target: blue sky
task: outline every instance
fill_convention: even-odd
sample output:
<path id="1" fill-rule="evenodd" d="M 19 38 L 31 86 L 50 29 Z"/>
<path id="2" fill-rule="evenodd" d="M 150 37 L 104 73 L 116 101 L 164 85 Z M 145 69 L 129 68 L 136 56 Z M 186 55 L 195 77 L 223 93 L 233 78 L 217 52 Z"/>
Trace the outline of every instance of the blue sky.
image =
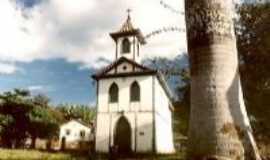
<path id="1" fill-rule="evenodd" d="M 75 63 L 69 63 L 62 59 L 54 59 L 50 60 L 37 60 L 30 63 L 21 63 L 17 65 L 20 69 L 16 73 L 7 75 L 0 75 L 0 91 L 6 91 L 10 90 L 14 88 L 21 88 L 28 89 L 34 94 L 39 94 L 39 93 L 47 95 L 51 98 L 52 102 L 56 104 L 60 103 L 64 103 L 89 104 L 95 102 L 95 87 L 93 81 L 90 76 L 94 71 L 90 69 L 79 69 L 80 65 Z"/>
<path id="2" fill-rule="evenodd" d="M 54 104 L 62 103 L 95 104 L 95 87 L 90 76 L 98 69 L 114 60 L 114 43 L 108 34 L 119 29 L 126 18 L 126 9 L 131 8 L 132 10 L 131 15 L 134 26 L 140 28 L 145 35 L 163 27 L 172 26 L 185 27 L 183 15 L 177 15 L 167 10 L 157 0 L 150 0 L 146 1 L 142 0 L 118 0 L 117 2 L 114 0 L 77 0 L 66 0 L 62 1 L 58 0 L 0 0 L 0 19 L 6 19 L 1 23 L 0 34 L 0 43 L 2 44 L 0 48 L 0 92 L 8 91 L 14 88 L 22 88 L 29 89 L 34 94 L 42 93 L 48 95 Z M 143 47 L 141 51 L 143 58 L 162 57 L 173 58 L 186 51 L 186 46 L 185 33 L 168 33 L 163 35 L 154 37 L 147 39 L 147 45 Z M 179 0 L 167 0 L 168 4 L 174 6 L 183 6 Z"/>
<path id="3" fill-rule="evenodd" d="M 35 5 L 39 4 L 42 0 L 16 0 L 17 4 L 18 4 L 25 7 L 30 8 L 34 6 Z"/>

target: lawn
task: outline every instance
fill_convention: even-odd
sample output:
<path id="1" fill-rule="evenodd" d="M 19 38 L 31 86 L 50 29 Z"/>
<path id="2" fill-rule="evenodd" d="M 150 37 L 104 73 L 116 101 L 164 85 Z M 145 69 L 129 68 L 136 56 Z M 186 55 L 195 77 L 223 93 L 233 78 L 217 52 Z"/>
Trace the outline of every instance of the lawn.
<path id="1" fill-rule="evenodd" d="M 55 153 L 48 152 L 35 150 L 22 150 L 0 149 L 0 160 L 89 160 L 91 156 L 85 155 L 85 156 L 66 153 L 57 152 Z M 179 154 L 171 155 L 141 155 L 133 156 L 129 159 L 156 160 L 183 160 L 183 154 L 177 153 Z M 97 160 L 108 160 L 108 157 L 103 155 L 104 156 L 100 155 L 101 156 L 95 156 Z"/>
<path id="2" fill-rule="evenodd" d="M 58 152 L 54 153 L 42 151 L 34 150 L 18 150 L 4 149 L 0 149 L 0 160 L 84 160 L 89 159 L 88 156 L 80 156 L 66 153 L 62 153 Z"/>

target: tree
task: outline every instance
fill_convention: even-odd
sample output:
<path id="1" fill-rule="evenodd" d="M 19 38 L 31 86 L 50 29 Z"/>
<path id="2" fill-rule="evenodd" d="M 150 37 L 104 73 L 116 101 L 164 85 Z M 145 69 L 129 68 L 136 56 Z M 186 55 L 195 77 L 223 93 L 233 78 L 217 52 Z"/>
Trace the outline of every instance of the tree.
<path id="1" fill-rule="evenodd" d="M 39 94 L 33 97 L 33 102 L 36 106 L 37 105 L 41 107 L 48 108 L 49 107 L 49 103 L 50 101 L 49 97 L 48 97 L 45 95 Z"/>
<path id="2" fill-rule="evenodd" d="M 6 147 L 18 147 L 23 146 L 26 138 L 32 138 L 32 147 L 35 147 L 35 142 L 36 138 L 50 138 L 56 135 L 60 124 L 63 120 L 61 119 L 62 115 L 57 112 L 54 108 L 50 107 L 49 103 L 49 99 L 44 95 L 31 96 L 29 91 L 18 89 L 14 89 L 16 90 L 5 92 L 0 95 L 0 134 L 2 143 Z"/>
<path id="3" fill-rule="evenodd" d="M 61 115 L 55 116 L 54 112 L 56 112 L 53 108 L 49 106 L 49 98 L 44 95 L 37 95 L 32 98 L 32 102 L 33 108 L 29 114 L 29 119 L 30 119 L 28 127 L 28 132 L 32 139 L 32 143 L 30 147 L 35 148 L 35 143 L 37 138 L 44 138 L 48 139 L 53 137 L 57 135 L 59 128 L 60 123 L 64 120 L 61 120 Z"/>
<path id="4" fill-rule="evenodd" d="M 178 129 L 179 127 L 179 131 L 182 135 L 187 136 L 188 130 L 188 126 L 190 111 L 190 72 L 189 68 L 186 68 L 182 70 L 180 78 L 183 83 L 182 85 L 177 86 L 176 91 L 178 92 L 176 92 L 180 100 L 176 105 L 176 106 L 180 106 L 175 109 L 175 116 L 177 116 L 180 121 L 180 126 L 177 126 Z"/>
<path id="5" fill-rule="evenodd" d="M 188 137 L 189 136 L 188 159 L 240 159 L 249 158 L 248 153 L 252 153 L 256 159 L 260 159 L 257 152 L 255 144 L 252 143 L 246 144 L 246 139 L 253 143 L 252 136 L 244 105 L 238 67 L 238 57 L 234 32 L 234 27 L 232 19 L 232 1 L 216 0 L 185 0 L 188 46 L 188 51 L 190 56 L 191 72 L 191 108 Z M 247 150 L 250 146 L 253 150 Z"/>
<path id="6" fill-rule="evenodd" d="M 10 115 L 8 115 L 0 114 L 0 135 L 3 135 L 6 131 L 8 128 L 8 126 L 12 124 L 14 120 Z"/>
<path id="7" fill-rule="evenodd" d="M 241 65 L 240 69 L 242 78 L 243 89 L 247 107 L 248 111 L 253 118 L 252 125 L 253 125 L 255 135 L 260 142 L 261 143 L 270 144 L 270 128 L 269 119 L 270 111 L 268 107 L 270 105 L 269 101 L 270 93 L 270 71 L 270 34 L 269 30 L 270 26 L 270 1 L 265 3 L 245 3 L 237 7 L 237 11 L 239 15 L 239 19 L 237 19 L 237 23 L 236 27 L 237 31 L 238 48 L 240 55 Z"/>
<path id="8" fill-rule="evenodd" d="M 166 80 L 168 81 L 171 79 L 176 78 L 181 80 L 181 76 L 183 69 L 187 69 L 189 67 L 188 62 L 188 55 L 185 53 L 183 53 L 171 59 L 159 57 L 149 58 L 143 61 L 142 63 L 147 66 L 151 68 L 155 69 L 161 72 Z"/>
<path id="9" fill-rule="evenodd" d="M 95 118 L 96 114 L 96 113 L 93 107 L 89 107 L 85 105 L 78 105 L 66 104 L 62 104 L 56 107 L 56 109 L 62 113 L 65 119 L 65 120 L 69 121 L 67 120 L 77 119 L 89 124 Z"/>
<path id="10" fill-rule="evenodd" d="M 23 144 L 24 141 L 27 136 L 27 128 L 30 120 L 28 114 L 31 110 L 33 106 L 31 105 L 31 101 L 29 97 L 30 93 L 29 92 L 25 90 L 16 89 L 12 92 L 6 92 L 1 95 L 0 96 L 1 103 L 0 105 L 0 109 L 1 119 L 4 121 L 1 121 L 1 140 L 5 147 L 18 147 Z"/>

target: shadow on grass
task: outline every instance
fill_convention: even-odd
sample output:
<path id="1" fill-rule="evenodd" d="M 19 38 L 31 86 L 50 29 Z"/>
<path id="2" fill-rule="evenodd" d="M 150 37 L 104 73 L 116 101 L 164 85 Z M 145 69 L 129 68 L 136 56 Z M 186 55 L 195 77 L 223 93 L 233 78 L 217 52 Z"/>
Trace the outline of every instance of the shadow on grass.
<path id="1" fill-rule="evenodd" d="M 91 154 L 89 151 L 85 150 L 63 150 L 65 151 L 57 150 L 38 150 L 41 152 L 49 153 L 54 154 L 61 153 L 69 156 L 70 158 L 75 160 L 80 159 L 89 159 L 89 158 Z"/>
<path id="2" fill-rule="evenodd" d="M 121 155 L 117 155 L 113 157 L 107 154 L 97 154 L 90 156 L 90 160 L 185 160 L 185 155 L 184 151 L 183 153 L 177 152 L 179 153 L 168 155 L 163 154 L 165 155 L 146 154 L 137 154 Z"/>

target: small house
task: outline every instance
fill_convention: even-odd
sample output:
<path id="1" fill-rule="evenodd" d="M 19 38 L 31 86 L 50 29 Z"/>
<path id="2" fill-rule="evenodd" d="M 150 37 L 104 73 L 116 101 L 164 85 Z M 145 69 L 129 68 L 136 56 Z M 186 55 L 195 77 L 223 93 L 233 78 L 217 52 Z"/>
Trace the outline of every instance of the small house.
<path id="1" fill-rule="evenodd" d="M 78 120 L 72 120 L 65 123 L 60 126 L 59 140 L 60 144 L 62 150 L 69 149 L 89 149 L 90 142 L 93 141 L 92 134 L 91 132 L 92 128 L 90 124 L 87 124 Z"/>

